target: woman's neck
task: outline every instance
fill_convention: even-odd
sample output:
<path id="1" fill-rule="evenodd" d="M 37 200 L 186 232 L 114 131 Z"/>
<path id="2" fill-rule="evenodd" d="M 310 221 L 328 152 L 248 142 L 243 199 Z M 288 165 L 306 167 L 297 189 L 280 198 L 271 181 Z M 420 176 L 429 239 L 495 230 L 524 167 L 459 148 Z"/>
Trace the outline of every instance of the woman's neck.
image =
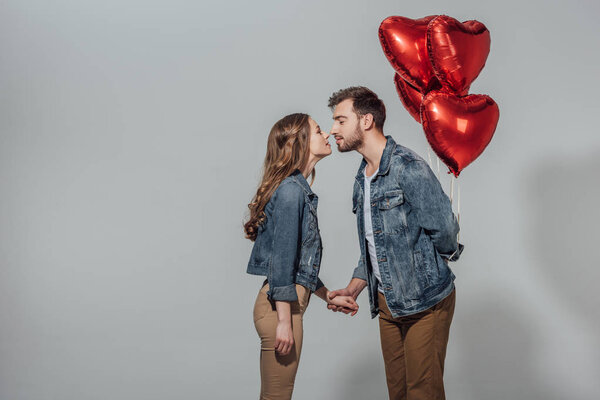
<path id="1" fill-rule="evenodd" d="M 301 171 L 306 180 L 310 176 L 318 160 L 311 157 L 308 162 L 306 166 L 303 171 Z"/>

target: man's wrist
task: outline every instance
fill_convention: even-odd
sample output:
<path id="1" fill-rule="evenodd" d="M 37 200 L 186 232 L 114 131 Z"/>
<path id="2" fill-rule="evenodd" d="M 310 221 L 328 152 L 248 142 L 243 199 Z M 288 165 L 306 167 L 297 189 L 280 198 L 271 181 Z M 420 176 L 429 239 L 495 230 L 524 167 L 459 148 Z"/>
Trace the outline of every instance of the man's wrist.
<path id="1" fill-rule="evenodd" d="M 356 300 L 358 296 L 362 290 L 366 285 L 366 281 L 363 280 L 359 278 L 353 278 L 347 287 L 348 291 L 350 292 L 352 297 Z"/>

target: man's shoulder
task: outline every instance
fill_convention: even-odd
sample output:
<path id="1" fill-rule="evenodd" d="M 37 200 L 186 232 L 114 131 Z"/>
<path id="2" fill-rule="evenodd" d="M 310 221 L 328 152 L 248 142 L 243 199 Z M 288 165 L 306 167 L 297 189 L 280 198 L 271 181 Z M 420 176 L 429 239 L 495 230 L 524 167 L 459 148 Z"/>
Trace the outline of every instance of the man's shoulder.
<path id="1" fill-rule="evenodd" d="M 396 144 L 390 162 L 390 176 L 402 177 L 402 180 L 411 180 L 416 179 L 423 182 L 432 179 L 437 179 L 431 170 L 428 162 L 424 160 L 421 156 L 411 149 L 402 145 Z"/>
<path id="2" fill-rule="evenodd" d="M 397 143 L 391 155 L 391 160 L 390 160 L 393 164 L 400 165 L 404 165 L 411 162 L 416 161 L 425 161 L 421 156 L 411 149 L 407 147 L 403 146 Z"/>

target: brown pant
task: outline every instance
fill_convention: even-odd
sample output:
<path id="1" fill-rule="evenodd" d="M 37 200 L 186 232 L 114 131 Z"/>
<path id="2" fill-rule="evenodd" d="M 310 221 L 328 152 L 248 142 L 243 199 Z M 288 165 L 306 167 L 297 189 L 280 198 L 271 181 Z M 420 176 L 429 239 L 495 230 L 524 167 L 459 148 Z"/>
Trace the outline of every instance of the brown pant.
<path id="1" fill-rule="evenodd" d="M 266 282 L 259 292 L 254 307 L 254 324 L 261 341 L 260 369 L 261 377 L 261 391 L 260 400 L 291 399 L 296 374 L 301 353 L 303 336 L 303 315 L 308 305 L 311 292 L 306 287 L 296 284 L 296 290 L 299 301 L 291 302 L 292 326 L 294 341 L 294 346 L 288 355 L 281 356 L 275 352 L 274 345 L 276 337 L 277 313 L 274 302 L 270 302 L 266 294 L 270 286 Z"/>
<path id="2" fill-rule="evenodd" d="M 422 312 L 412 315 L 396 318 L 392 317 L 383 294 L 379 293 L 379 318 L 381 342 L 387 380 L 389 398 L 394 400 L 401 399 L 414 400 L 445 399 L 443 380 L 444 363 L 450 327 L 453 316 L 455 304 L 455 289 L 451 294 L 434 306 Z"/>

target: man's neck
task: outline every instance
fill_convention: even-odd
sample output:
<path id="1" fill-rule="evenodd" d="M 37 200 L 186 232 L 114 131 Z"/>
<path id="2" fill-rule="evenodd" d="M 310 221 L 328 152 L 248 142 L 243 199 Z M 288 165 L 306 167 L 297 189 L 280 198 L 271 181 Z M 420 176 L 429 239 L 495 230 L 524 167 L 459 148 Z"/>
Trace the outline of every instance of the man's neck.
<path id="1" fill-rule="evenodd" d="M 364 158 L 367 162 L 366 173 L 369 177 L 378 169 L 381 158 L 387 142 L 386 138 L 381 131 L 373 131 L 375 132 L 366 133 L 364 139 L 363 145 L 357 150 Z"/>

